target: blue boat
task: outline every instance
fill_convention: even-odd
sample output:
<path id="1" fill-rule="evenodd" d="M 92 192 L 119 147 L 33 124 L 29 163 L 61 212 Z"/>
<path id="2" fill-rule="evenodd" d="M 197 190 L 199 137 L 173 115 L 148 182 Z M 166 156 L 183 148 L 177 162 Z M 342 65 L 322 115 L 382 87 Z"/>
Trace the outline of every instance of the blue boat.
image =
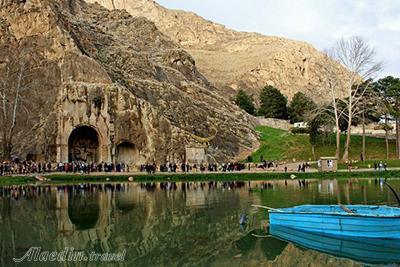
<path id="1" fill-rule="evenodd" d="M 273 225 L 271 225 L 269 231 L 271 236 L 287 242 L 291 242 L 302 247 L 328 254 L 338 257 L 351 259 L 358 262 L 378 264 L 396 264 L 400 263 L 400 240 L 396 239 L 386 239 L 336 236 L 312 232 L 307 232 L 291 228 Z"/>
<path id="2" fill-rule="evenodd" d="M 290 208 L 275 209 L 263 206 L 257 206 L 269 209 L 269 221 L 271 226 L 275 225 L 293 228 L 308 232 L 315 232 L 339 236 L 379 238 L 400 239 L 400 208 L 385 206 L 349 205 L 345 206 L 341 205 L 304 205 Z"/>

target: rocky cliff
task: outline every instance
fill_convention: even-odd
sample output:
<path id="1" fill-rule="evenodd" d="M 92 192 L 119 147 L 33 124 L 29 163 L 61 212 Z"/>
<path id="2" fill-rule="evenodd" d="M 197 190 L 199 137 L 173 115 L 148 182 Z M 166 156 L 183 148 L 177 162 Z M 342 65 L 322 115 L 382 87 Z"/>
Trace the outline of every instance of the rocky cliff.
<path id="1" fill-rule="evenodd" d="M 245 89 L 258 96 L 259 90 L 267 84 L 275 86 L 290 98 L 299 90 L 319 101 L 325 94 L 316 94 L 316 89 L 320 88 L 323 78 L 320 65 L 324 55 L 312 46 L 306 43 L 278 37 L 266 36 L 255 33 L 238 32 L 204 19 L 194 13 L 167 9 L 151 0 L 86 0 L 90 2 L 97 2 L 110 9 L 125 9 L 134 16 L 143 16 L 154 22 L 157 27 L 174 41 L 178 43 L 194 57 L 199 68 L 223 93 L 234 94 L 237 89 Z"/>
<path id="2" fill-rule="evenodd" d="M 193 57 L 160 32 L 153 23 L 142 17 L 133 17 L 124 10 L 108 10 L 97 4 L 88 4 L 81 0 L 3 0 L 0 4 L 1 51 L 6 51 L 7 60 L 0 62 L 0 76 L 7 78 L 6 65 L 13 61 L 19 66 L 32 56 L 36 65 L 29 69 L 33 82 L 25 81 L 29 89 L 22 96 L 25 102 L 18 111 L 21 117 L 29 119 L 19 124 L 15 137 L 14 153 L 21 155 L 41 155 L 49 160 L 66 161 L 71 155 L 104 161 L 114 160 L 118 155 L 119 144 L 126 147 L 136 163 L 176 161 L 184 161 L 186 147 L 206 147 L 210 156 L 218 160 L 226 160 L 251 150 L 258 144 L 252 126 L 252 119 L 231 103 L 217 94 L 214 87 L 197 69 Z M 72 152 L 70 135 L 81 126 L 82 131 L 76 134 L 83 140 L 73 140 L 77 145 Z M 97 134 L 97 140 L 88 140 L 87 130 L 84 126 L 94 129 Z M 90 151 L 84 146 L 85 142 L 95 145 L 96 152 Z M 88 153 L 96 153 L 89 158 Z"/>

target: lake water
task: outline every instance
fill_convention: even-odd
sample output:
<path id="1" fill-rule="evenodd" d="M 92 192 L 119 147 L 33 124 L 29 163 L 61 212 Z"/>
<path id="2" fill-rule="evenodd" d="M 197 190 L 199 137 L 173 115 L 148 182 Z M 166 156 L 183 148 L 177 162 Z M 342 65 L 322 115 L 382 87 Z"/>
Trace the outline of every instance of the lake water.
<path id="1" fill-rule="evenodd" d="M 310 180 L 303 184 L 296 180 L 231 183 L 224 182 L 206 183 L 147 184 L 143 183 L 57 186 L 41 187 L 28 186 L 11 188 L 7 187 L 0 188 L 0 266 L 230 266 L 362 266 L 361 261 L 375 261 L 368 258 L 360 258 L 343 255 L 334 251 L 327 253 L 318 248 L 311 248 L 296 244 L 284 239 L 267 236 L 268 215 L 265 211 L 252 208 L 252 204 L 264 205 L 277 208 L 303 204 L 383 204 L 396 205 L 396 200 L 388 188 L 377 179 L 346 179 L 344 180 Z M 34 262 L 33 256 L 18 264 L 14 263 L 13 258 L 21 258 L 29 252 L 31 247 L 37 247 L 42 252 L 80 251 L 87 255 L 86 261 L 52 262 Z M 106 253 L 117 253 L 123 261 L 108 262 L 101 258 Z M 249 217 L 247 226 L 239 226 L 240 214 L 245 214 Z M 392 186 L 400 190 L 400 180 L 391 180 Z M 385 264 L 385 258 L 381 258 L 378 263 Z M 400 245 L 395 243 L 393 249 L 397 249 Z M 372 259 L 375 252 L 371 250 Z"/>

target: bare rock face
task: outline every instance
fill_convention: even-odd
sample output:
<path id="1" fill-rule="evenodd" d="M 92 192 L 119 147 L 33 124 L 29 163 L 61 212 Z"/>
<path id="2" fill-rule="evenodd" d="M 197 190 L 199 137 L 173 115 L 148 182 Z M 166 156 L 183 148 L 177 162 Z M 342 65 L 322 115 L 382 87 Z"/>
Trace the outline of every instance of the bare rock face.
<path id="1" fill-rule="evenodd" d="M 86 0 L 90 2 L 97 2 L 110 9 L 124 9 L 134 16 L 143 16 L 154 22 L 157 27 L 174 41 L 178 43 L 194 57 L 200 70 L 219 88 L 222 93 L 233 94 L 239 89 L 245 89 L 256 96 L 265 85 L 274 85 L 290 98 L 297 92 L 300 91 L 320 102 L 324 94 L 315 94 L 315 89 L 320 87 L 323 79 L 319 63 L 323 61 L 323 54 L 307 43 L 277 37 L 265 36 L 255 33 L 238 32 L 226 28 L 225 26 L 208 21 L 193 13 L 176 10 L 170 10 L 163 7 L 151 0 Z"/>
<path id="2" fill-rule="evenodd" d="M 185 161 L 185 147 L 207 147 L 211 157 L 220 160 L 227 160 L 251 151 L 258 145 L 253 127 L 253 120 L 233 104 L 218 95 L 215 88 L 197 69 L 193 58 L 157 29 L 153 23 L 143 17 L 133 17 L 124 10 L 108 10 L 97 4 L 88 4 L 81 0 L 35 0 L 19 1 L 3 0 L 0 5 L 0 46 L 14 47 L 13 51 L 22 51 L 21 44 L 35 52 L 47 65 L 40 73 L 45 76 L 38 85 L 33 84 L 25 97 L 36 96 L 28 106 L 30 117 L 25 124 L 20 124 L 15 137 L 14 153 L 20 155 L 31 154 L 43 159 L 63 162 L 68 160 L 105 161 L 128 160 L 136 164 L 173 161 L 180 162 Z M 5 75 L 4 66 L 0 64 L 0 76 Z"/>

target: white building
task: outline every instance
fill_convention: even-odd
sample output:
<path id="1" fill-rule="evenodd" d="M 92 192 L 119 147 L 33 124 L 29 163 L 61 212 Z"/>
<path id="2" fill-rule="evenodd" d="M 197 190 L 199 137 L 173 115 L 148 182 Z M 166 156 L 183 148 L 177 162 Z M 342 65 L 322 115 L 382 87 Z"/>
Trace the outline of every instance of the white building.
<path id="1" fill-rule="evenodd" d="M 296 122 L 298 123 L 294 123 L 294 128 L 303 128 L 303 129 L 308 127 L 308 123 L 306 122 Z"/>

